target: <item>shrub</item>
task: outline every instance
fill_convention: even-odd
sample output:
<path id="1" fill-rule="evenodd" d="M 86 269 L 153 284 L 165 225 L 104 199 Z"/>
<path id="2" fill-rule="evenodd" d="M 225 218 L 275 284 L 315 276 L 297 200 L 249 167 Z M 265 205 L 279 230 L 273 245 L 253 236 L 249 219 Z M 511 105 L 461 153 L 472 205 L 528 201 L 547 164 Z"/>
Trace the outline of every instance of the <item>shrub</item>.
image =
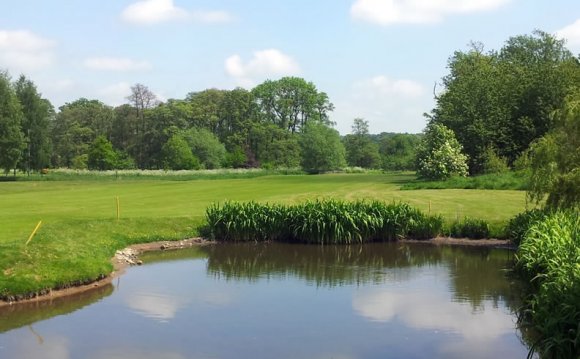
<path id="1" fill-rule="evenodd" d="M 522 319 L 532 324 L 539 336 L 532 349 L 538 351 L 541 357 L 550 358 L 580 358 L 580 213 L 576 211 L 550 213 L 532 225 L 524 235 L 516 256 L 516 268 L 522 276 L 530 281 L 532 293 L 527 302 Z"/>
<path id="2" fill-rule="evenodd" d="M 548 212 L 546 210 L 538 209 L 531 209 L 533 210 L 528 210 L 517 215 L 510 219 L 505 229 L 505 233 L 508 239 L 510 239 L 513 244 L 519 245 L 525 236 L 527 232 L 532 225 L 546 217 Z"/>
<path id="3" fill-rule="evenodd" d="M 222 205 L 217 204 L 207 207 L 206 214 L 208 226 L 206 230 L 212 239 L 231 241 L 257 241 L 272 240 L 327 244 L 346 244 L 382 240 L 393 240 L 405 237 L 423 239 L 437 236 L 440 232 L 443 222 L 440 217 L 430 217 L 405 203 L 389 204 L 377 201 L 366 201 L 349 202 L 333 200 L 317 200 L 291 206 L 260 204 L 252 202 L 247 203 L 227 202 Z"/>
<path id="4" fill-rule="evenodd" d="M 457 221 L 452 224 L 450 228 L 450 235 L 453 237 L 463 238 L 464 237 L 472 239 L 479 239 L 488 238 L 490 233 L 490 228 L 489 223 L 484 220 L 474 219 L 466 217 L 461 221 Z"/>

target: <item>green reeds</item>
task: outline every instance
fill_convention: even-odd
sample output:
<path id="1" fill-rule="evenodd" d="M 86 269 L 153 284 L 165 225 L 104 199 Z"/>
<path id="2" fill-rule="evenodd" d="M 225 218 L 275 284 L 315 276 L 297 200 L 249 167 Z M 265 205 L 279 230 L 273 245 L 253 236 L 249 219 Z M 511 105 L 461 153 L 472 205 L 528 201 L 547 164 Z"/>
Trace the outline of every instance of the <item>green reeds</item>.
<path id="1" fill-rule="evenodd" d="M 537 221 L 525 232 L 516 257 L 516 268 L 522 276 L 529 280 L 531 284 L 530 293 L 522 318 L 524 322 L 532 325 L 540 337 L 531 350 L 539 352 L 541 358 L 580 358 L 580 216 L 578 211 L 552 213 Z"/>
<path id="2" fill-rule="evenodd" d="M 324 244 L 350 244 L 374 241 L 386 241 L 404 237 L 422 239 L 434 237 L 440 234 L 443 221 L 440 217 L 428 216 L 405 203 L 397 203 L 389 204 L 377 201 L 363 201 L 349 202 L 330 199 L 312 201 L 290 206 L 270 204 L 227 202 L 222 205 L 215 204 L 207 208 L 206 217 L 208 225 L 207 232 L 212 238 L 227 241 L 264 241 L 268 240 Z"/>

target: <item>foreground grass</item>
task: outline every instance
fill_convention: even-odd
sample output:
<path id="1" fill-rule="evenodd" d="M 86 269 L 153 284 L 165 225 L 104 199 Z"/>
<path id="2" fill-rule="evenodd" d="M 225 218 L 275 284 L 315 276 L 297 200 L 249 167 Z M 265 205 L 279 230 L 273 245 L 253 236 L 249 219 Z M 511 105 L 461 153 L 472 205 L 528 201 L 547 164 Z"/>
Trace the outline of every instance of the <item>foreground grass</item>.
<path id="1" fill-rule="evenodd" d="M 442 215 L 448 222 L 465 216 L 484 219 L 494 225 L 500 226 L 525 207 L 525 196 L 523 191 L 499 191 L 454 189 L 442 190 L 400 191 L 400 185 L 414 180 L 413 174 L 331 174 L 318 176 L 298 175 L 280 175 L 249 178 L 201 179 L 190 181 L 165 181 L 157 179 L 125 179 L 114 181 L 86 180 L 70 181 L 6 182 L 0 183 L 0 292 L 4 297 L 22 294 L 96 278 L 111 271 L 109 259 L 117 249 L 136 242 L 184 238 L 195 234 L 197 226 L 202 222 L 206 207 L 215 202 L 230 200 L 291 204 L 319 198 L 331 198 L 351 200 L 362 199 L 405 202 L 427 213 Z M 42 227 L 28 246 L 23 245 L 39 219 L 43 221 Z M 121 220 L 116 222 L 116 196 L 120 198 Z"/>

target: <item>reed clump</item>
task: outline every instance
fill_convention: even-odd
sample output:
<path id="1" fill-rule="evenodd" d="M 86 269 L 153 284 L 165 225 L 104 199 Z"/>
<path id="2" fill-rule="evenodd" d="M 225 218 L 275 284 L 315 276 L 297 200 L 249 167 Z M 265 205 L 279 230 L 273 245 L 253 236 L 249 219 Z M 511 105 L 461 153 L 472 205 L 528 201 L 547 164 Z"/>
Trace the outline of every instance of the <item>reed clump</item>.
<path id="1" fill-rule="evenodd" d="M 532 223 L 523 236 L 516 258 L 516 268 L 522 276 L 530 281 L 531 287 L 526 306 L 521 319 L 524 324 L 531 324 L 538 333 L 539 340 L 533 345 L 532 351 L 538 351 L 541 357 L 550 358 L 580 358 L 580 216 L 577 210 L 568 212 L 554 212 Z"/>
<path id="2" fill-rule="evenodd" d="M 209 206 L 206 211 L 207 228 L 205 233 L 213 239 L 227 241 L 278 241 L 323 244 L 348 244 L 394 240 L 401 238 L 427 239 L 440 235 L 444 220 L 438 216 L 429 216 L 405 203 L 386 203 L 378 201 L 359 201 L 351 202 L 328 199 L 311 201 L 295 205 L 261 204 L 254 202 L 228 202 Z"/>

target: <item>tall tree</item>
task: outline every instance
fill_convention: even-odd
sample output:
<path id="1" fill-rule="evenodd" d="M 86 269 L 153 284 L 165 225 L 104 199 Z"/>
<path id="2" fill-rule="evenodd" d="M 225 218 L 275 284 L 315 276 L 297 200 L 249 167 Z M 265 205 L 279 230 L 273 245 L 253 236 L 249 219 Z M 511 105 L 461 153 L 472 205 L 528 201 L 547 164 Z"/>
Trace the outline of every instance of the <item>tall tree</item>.
<path id="1" fill-rule="evenodd" d="M 380 158 L 377 144 L 372 139 L 369 133 L 368 121 L 361 118 L 355 118 L 352 127 L 352 134 L 346 135 L 343 140 L 346 151 L 346 159 L 349 166 L 353 166 L 367 168 L 379 168 L 380 164 Z"/>
<path id="2" fill-rule="evenodd" d="M 39 170 L 48 166 L 50 162 L 51 147 L 51 143 L 49 127 L 51 122 L 54 118 L 54 109 L 50 102 L 42 97 L 38 92 L 36 87 L 32 81 L 21 75 L 15 84 L 16 94 L 21 105 L 23 113 L 22 130 L 27 145 L 23 153 L 20 168 L 28 170 Z"/>
<path id="3" fill-rule="evenodd" d="M 505 157 L 510 165 L 529 146 L 531 142 L 546 133 L 553 126 L 549 114 L 562 106 L 565 97 L 580 80 L 580 64 L 565 47 L 563 42 L 544 32 L 536 31 L 531 35 L 518 36 L 510 38 L 499 52 L 493 51 L 485 53 L 481 44 L 473 44 L 470 50 L 466 52 L 457 51 L 449 60 L 450 73 L 443 78 L 444 91 L 436 98 L 436 107 L 431 114 L 430 121 L 442 124 L 454 131 L 469 158 L 470 173 L 482 173 L 486 160 L 485 153 L 489 147 L 494 148 L 500 157 Z"/>
<path id="4" fill-rule="evenodd" d="M 21 127 L 22 123 L 23 115 L 20 104 L 13 88 L 11 84 L 9 75 L 5 72 L 0 72 L 0 168 L 3 168 L 6 175 L 11 170 L 16 168 L 18 162 L 22 155 L 22 151 L 25 147 L 25 142 Z"/>
<path id="5" fill-rule="evenodd" d="M 59 108 L 59 112 L 56 116 L 51 132 L 53 147 L 53 157 L 52 162 L 57 166 L 72 167 L 74 162 L 83 163 L 74 160 L 88 155 L 88 150 L 91 143 L 99 136 L 105 136 L 106 138 L 110 135 L 113 119 L 113 112 L 112 108 L 97 100 L 90 100 L 82 98 L 71 103 L 67 103 Z"/>
<path id="6" fill-rule="evenodd" d="M 147 109 L 151 109 L 159 104 L 157 97 L 147 86 L 137 83 L 131 87 L 131 94 L 127 98 L 127 99 L 134 109 L 137 117 L 136 136 L 138 139 L 137 144 L 136 155 L 135 157 L 140 168 L 142 168 L 145 159 L 144 146 L 147 140 L 147 134 L 148 128 L 145 113 Z"/>
<path id="7" fill-rule="evenodd" d="M 334 105 L 330 102 L 326 93 L 318 91 L 313 83 L 305 81 L 304 79 L 296 77 L 285 77 L 276 81 L 268 80 L 257 86 L 252 90 L 261 118 L 264 121 L 273 123 L 284 129 L 288 130 L 292 133 L 300 132 L 303 127 L 310 121 L 319 122 L 326 124 L 330 124 L 329 113 L 334 110 Z"/>
<path id="8" fill-rule="evenodd" d="M 379 152 L 381 157 L 382 167 L 385 170 L 415 170 L 415 159 L 416 151 L 421 139 L 421 134 L 382 133 L 376 137 L 379 143 Z"/>
<path id="9" fill-rule="evenodd" d="M 300 138 L 301 156 L 302 154 L 301 165 L 304 170 L 311 173 L 316 173 L 336 170 L 346 165 L 345 156 L 345 150 L 340 138 L 338 131 L 321 123 L 311 122 L 306 125 Z"/>
<path id="10" fill-rule="evenodd" d="M 93 142 L 89 147 L 87 164 L 89 169 L 102 171 L 106 170 L 110 170 L 116 167 L 117 157 L 112 145 L 103 135 L 99 135 Z"/>

